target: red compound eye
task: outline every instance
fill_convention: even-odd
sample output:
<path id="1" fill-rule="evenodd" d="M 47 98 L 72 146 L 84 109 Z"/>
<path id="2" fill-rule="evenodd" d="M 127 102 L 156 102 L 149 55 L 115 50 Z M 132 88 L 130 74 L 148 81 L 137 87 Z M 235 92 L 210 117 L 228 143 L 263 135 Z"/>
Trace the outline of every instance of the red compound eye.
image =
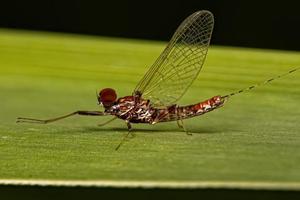
<path id="1" fill-rule="evenodd" d="M 100 91 L 98 101 L 99 99 L 99 103 L 101 103 L 105 106 L 110 106 L 115 102 L 117 98 L 117 94 L 116 94 L 115 90 L 114 90 L 110 88 L 105 88 Z"/>

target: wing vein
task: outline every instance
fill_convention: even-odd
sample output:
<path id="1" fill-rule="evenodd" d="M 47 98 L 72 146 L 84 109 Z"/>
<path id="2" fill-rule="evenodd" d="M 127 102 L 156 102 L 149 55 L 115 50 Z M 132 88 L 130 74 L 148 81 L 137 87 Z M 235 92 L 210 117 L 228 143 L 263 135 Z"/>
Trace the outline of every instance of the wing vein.
<path id="1" fill-rule="evenodd" d="M 164 50 L 135 88 L 134 93 L 138 92 L 142 94 L 142 98 L 149 99 L 152 105 L 158 107 L 164 107 L 175 103 L 184 95 L 186 91 L 197 77 L 204 63 L 208 49 L 213 29 L 214 21 L 212 13 L 208 11 L 199 11 L 194 13 L 184 20 L 180 25 Z"/>

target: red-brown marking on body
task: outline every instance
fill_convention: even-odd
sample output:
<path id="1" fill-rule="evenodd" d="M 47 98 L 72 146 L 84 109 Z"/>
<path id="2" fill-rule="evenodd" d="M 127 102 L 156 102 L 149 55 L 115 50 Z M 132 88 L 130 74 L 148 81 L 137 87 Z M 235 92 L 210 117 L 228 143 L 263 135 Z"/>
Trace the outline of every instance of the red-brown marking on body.
<path id="1" fill-rule="evenodd" d="M 224 104 L 225 100 L 220 96 L 215 96 L 211 98 L 202 102 L 193 105 L 183 106 L 171 106 L 166 109 L 161 109 L 157 117 L 158 118 L 157 122 L 174 121 L 172 120 L 184 119 L 204 114 L 220 107 Z"/>
<path id="2" fill-rule="evenodd" d="M 133 101 L 134 101 L 134 97 L 132 96 L 126 96 L 124 97 L 120 98 L 116 101 L 119 103 L 122 103 L 126 101 L 130 101 L 128 102 Z"/>

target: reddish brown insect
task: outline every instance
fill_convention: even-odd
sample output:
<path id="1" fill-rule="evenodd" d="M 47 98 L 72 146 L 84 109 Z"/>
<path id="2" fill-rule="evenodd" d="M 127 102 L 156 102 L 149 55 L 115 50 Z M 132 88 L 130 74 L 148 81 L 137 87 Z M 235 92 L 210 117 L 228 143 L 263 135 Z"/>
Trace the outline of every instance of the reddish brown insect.
<path id="1" fill-rule="evenodd" d="M 77 111 L 67 115 L 56 118 L 45 120 L 18 117 L 17 122 L 41 123 L 45 124 L 78 114 L 83 115 L 99 116 L 112 115 L 116 117 L 101 125 L 106 124 L 117 118 L 125 120 L 129 131 L 125 138 L 129 135 L 131 128 L 131 123 L 142 123 L 155 124 L 161 122 L 177 121 L 179 127 L 183 128 L 187 132 L 181 120 L 201 115 L 221 107 L 229 97 L 247 90 L 250 90 L 259 85 L 267 83 L 299 69 L 299 68 L 277 77 L 228 95 L 222 96 L 218 95 L 207 100 L 193 105 L 183 106 L 179 106 L 175 103 L 182 97 L 198 75 L 201 69 L 206 57 L 213 29 L 214 21 L 212 13 L 208 11 L 199 11 L 187 17 L 178 28 L 165 49 L 138 84 L 131 96 L 127 96 L 117 99 L 116 92 L 110 88 L 101 89 L 101 93 L 97 94 L 99 103 L 104 106 L 104 112 L 98 111 Z M 117 150 L 125 139 L 116 148 Z"/>

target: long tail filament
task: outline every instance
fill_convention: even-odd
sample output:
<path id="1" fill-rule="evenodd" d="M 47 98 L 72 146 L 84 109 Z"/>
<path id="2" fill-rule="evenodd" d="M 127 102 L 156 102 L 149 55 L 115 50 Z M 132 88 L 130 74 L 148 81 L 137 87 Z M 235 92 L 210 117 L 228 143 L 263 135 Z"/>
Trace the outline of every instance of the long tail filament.
<path id="1" fill-rule="evenodd" d="M 280 78 L 290 74 L 300 69 L 300 67 L 296 68 L 285 73 L 269 79 L 265 81 L 259 83 L 246 88 L 240 90 L 229 94 L 224 96 L 221 97 L 225 99 L 226 99 L 230 97 L 244 92 L 247 91 L 251 90 L 260 86 L 264 85 L 273 81 Z"/>

